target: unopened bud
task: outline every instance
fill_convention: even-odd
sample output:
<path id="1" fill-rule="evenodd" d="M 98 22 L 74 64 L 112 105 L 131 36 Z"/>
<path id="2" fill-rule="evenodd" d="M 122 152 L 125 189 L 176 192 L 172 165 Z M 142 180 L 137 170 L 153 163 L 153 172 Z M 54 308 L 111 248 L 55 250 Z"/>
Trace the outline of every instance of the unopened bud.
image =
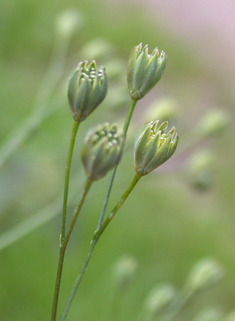
<path id="1" fill-rule="evenodd" d="M 134 257 L 130 256 L 124 256 L 116 263 L 115 268 L 115 276 L 117 284 L 117 285 L 120 289 L 126 287 L 132 280 L 136 272 L 138 266 L 138 262 L 137 261 Z"/>
<path id="2" fill-rule="evenodd" d="M 178 109 L 178 104 L 176 100 L 175 99 L 167 98 L 161 98 L 163 99 L 158 99 L 153 101 L 149 107 L 147 111 L 144 116 L 147 122 L 150 119 L 159 119 L 163 120 L 168 119 L 172 119 L 177 114 L 179 107 Z"/>
<path id="3" fill-rule="evenodd" d="M 84 18 L 83 14 L 75 10 L 69 9 L 59 14 L 56 21 L 56 28 L 59 35 L 63 38 L 67 38 L 71 36 L 74 32 L 76 30 L 80 29 L 84 23 Z"/>
<path id="4" fill-rule="evenodd" d="M 94 59 L 103 61 L 110 57 L 112 57 L 114 53 L 114 49 L 112 45 L 106 39 L 102 38 L 95 38 L 90 41 L 83 46 L 79 54 L 79 56 L 86 58 L 88 60 Z"/>
<path id="5" fill-rule="evenodd" d="M 138 100 L 145 96 L 157 83 L 161 78 L 165 68 L 166 67 L 167 57 L 164 51 L 159 52 L 158 48 L 155 48 L 151 55 L 148 52 L 148 44 L 143 49 L 141 44 L 133 48 L 130 55 L 128 63 L 128 67 L 127 78 L 129 92 L 132 99 Z"/>
<path id="6" fill-rule="evenodd" d="M 209 150 L 202 150 L 197 153 L 191 156 L 188 166 L 188 171 L 190 182 L 194 188 L 201 190 L 205 190 L 211 187 L 213 179 L 213 175 L 215 171 L 216 165 L 216 159 L 214 154 Z"/>
<path id="7" fill-rule="evenodd" d="M 186 287 L 187 287 L 193 291 L 201 290 L 202 289 L 210 286 L 213 285 L 219 281 L 220 281 L 224 274 L 221 266 L 215 261 L 212 259 L 208 258 L 200 261 L 196 264 L 189 275 L 186 283 Z"/>
<path id="8" fill-rule="evenodd" d="M 197 127 L 197 131 L 204 137 L 207 137 L 213 135 L 220 134 L 224 131 L 225 131 L 228 126 L 229 122 L 229 118 L 228 114 L 224 111 L 220 109 L 215 109 L 207 111 L 207 112 L 203 117 L 199 123 Z"/>
<path id="9" fill-rule="evenodd" d="M 86 174 L 90 180 L 95 181 L 100 179 L 106 175 L 108 171 L 112 169 L 120 160 L 124 142 L 124 135 L 119 133 L 116 124 L 103 123 L 105 124 L 98 126 L 87 135 L 82 151 L 82 161 Z"/>
<path id="10" fill-rule="evenodd" d="M 154 313 L 155 313 L 171 302 L 174 297 L 176 293 L 176 292 L 175 288 L 171 285 L 158 285 L 151 290 L 144 303 L 144 308 L 153 314 Z"/>
<path id="11" fill-rule="evenodd" d="M 107 78 L 104 67 L 101 67 L 98 71 L 94 60 L 88 65 L 88 61 L 84 61 L 79 63 L 77 68 L 72 74 L 69 80 L 68 87 L 68 98 L 72 114 L 75 121 L 82 121 L 86 119 L 96 108 L 104 99 L 106 95 L 107 91 Z"/>
<path id="12" fill-rule="evenodd" d="M 135 168 L 138 174 L 145 175 L 152 171 L 168 160 L 174 153 L 176 149 L 178 141 L 178 136 L 173 126 L 170 131 L 166 132 L 168 126 L 168 122 L 163 122 L 159 127 L 158 125 L 159 121 L 151 121 L 143 126 L 136 135 L 134 152 Z"/>
<path id="13" fill-rule="evenodd" d="M 193 320 L 194 321 L 222 321 L 223 319 L 223 314 L 220 309 L 216 308 L 217 307 L 213 308 L 207 308 L 200 312 Z"/>

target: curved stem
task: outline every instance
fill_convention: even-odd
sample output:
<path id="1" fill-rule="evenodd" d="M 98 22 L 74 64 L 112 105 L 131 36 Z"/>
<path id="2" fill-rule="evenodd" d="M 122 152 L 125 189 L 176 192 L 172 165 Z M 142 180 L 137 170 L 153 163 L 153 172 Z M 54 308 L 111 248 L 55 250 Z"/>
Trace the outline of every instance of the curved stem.
<path id="1" fill-rule="evenodd" d="M 76 136 L 80 122 L 77 122 L 75 121 L 73 126 L 71 138 L 69 148 L 67 160 L 67 163 L 65 176 L 64 191 L 63 203 L 62 222 L 61 232 L 60 241 L 60 247 L 63 243 L 65 238 L 66 228 L 67 205 L 68 198 L 69 182 L 71 166 L 71 164 L 73 153 Z"/>
<path id="2" fill-rule="evenodd" d="M 141 177 L 139 174 L 136 174 L 133 179 L 130 185 L 126 190 L 118 202 L 104 222 L 100 228 L 100 229 L 95 231 L 94 235 L 90 244 L 90 247 L 79 274 L 75 281 L 71 292 L 69 298 L 67 302 L 61 318 L 60 321 L 65 321 L 69 311 L 71 305 L 79 286 L 92 256 L 98 241 L 102 234 L 114 217 L 125 201 L 137 183 Z"/>
<path id="3" fill-rule="evenodd" d="M 118 165 L 118 163 L 112 171 L 108 185 L 104 201 L 100 215 L 99 221 L 98 223 L 97 230 L 99 230 L 104 220 L 105 215 L 111 192 L 113 184 L 117 169 Z M 123 129 L 124 137 L 126 138 L 127 133 L 132 116 L 134 110 L 137 103 L 137 100 L 133 100 L 133 98 L 130 103 L 129 109 L 128 112 Z"/>
<path id="4" fill-rule="evenodd" d="M 91 180 L 87 179 L 82 196 L 74 212 L 68 231 L 60 248 L 59 260 L 58 263 L 56 280 L 54 294 L 53 305 L 52 310 L 51 321 L 55 321 L 56 319 L 58 302 L 60 289 L 62 275 L 64 259 L 66 249 L 72 232 L 79 214 L 86 197 L 87 194 L 92 184 Z"/>

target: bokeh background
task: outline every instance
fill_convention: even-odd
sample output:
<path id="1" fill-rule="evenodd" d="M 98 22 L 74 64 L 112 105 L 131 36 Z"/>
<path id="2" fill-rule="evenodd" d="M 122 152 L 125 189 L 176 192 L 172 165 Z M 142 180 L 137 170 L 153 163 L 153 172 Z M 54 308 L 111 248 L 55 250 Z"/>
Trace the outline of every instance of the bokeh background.
<path id="1" fill-rule="evenodd" d="M 114 310 L 117 320 L 137 320 L 141 313 L 144 300 L 153 286 L 169 282 L 179 290 L 184 286 L 188 273 L 199 260 L 209 257 L 217 261 L 224 269 L 224 277 L 219 283 L 203 292 L 188 303 L 174 320 L 191 320 L 203 309 L 211 306 L 218 310 L 218 315 L 225 315 L 234 309 L 235 289 L 234 219 L 235 199 L 234 145 L 235 62 L 234 55 L 235 5 L 233 1 L 172 0 L 118 1 L 112 0 L 64 1 L 2 0 L 0 6 L 0 95 L 1 99 L 0 192 L 1 196 L 0 209 L 0 319 L 4 321 L 49 320 L 57 264 L 63 184 L 67 150 L 73 123 L 66 97 L 66 86 L 69 74 L 79 60 L 96 58 L 98 65 L 105 64 L 109 80 L 109 90 L 106 101 L 80 126 L 73 163 L 69 211 L 70 216 L 82 190 L 84 175 L 80 160 L 80 149 L 87 129 L 103 121 L 116 122 L 122 127 L 128 106 L 129 98 L 126 83 L 126 65 L 130 49 L 140 43 L 149 44 L 150 52 L 157 46 L 168 54 L 168 64 L 164 76 L 157 86 L 137 104 L 131 127 L 125 154 L 119 169 L 110 203 L 109 211 L 129 184 L 134 173 L 133 164 L 133 143 L 135 133 L 145 120 L 168 119 L 171 126 L 175 125 L 180 138 L 179 146 L 173 158 L 158 170 L 142 179 L 100 241 L 71 309 L 68 320 L 114 320 Z M 73 281 L 79 270 L 97 222 L 108 181 L 107 177 L 94 185 L 84 207 L 66 257 L 59 311 L 64 305 Z M 136 264 L 135 276 L 118 302 L 117 298 L 117 277 L 115 273 L 115 265 L 123 256 L 132 258 Z M 210 124 L 214 130 L 208 134 Z"/>

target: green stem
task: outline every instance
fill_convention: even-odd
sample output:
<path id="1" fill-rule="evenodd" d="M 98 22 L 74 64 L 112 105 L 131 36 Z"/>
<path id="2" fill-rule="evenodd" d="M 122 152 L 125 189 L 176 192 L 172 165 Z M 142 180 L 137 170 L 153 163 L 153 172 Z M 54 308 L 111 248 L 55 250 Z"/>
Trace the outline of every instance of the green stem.
<path id="1" fill-rule="evenodd" d="M 100 215 L 100 216 L 98 224 L 97 229 L 98 231 L 103 223 L 106 211 L 110 196 L 113 184 L 117 169 L 118 165 L 118 163 L 112 171 L 108 185 L 104 201 Z M 137 103 L 137 100 L 133 100 L 133 98 L 130 103 L 129 109 L 128 112 L 123 129 L 124 137 L 126 138 L 127 133 L 132 116 L 134 110 Z"/>
<path id="2" fill-rule="evenodd" d="M 56 319 L 58 303 L 60 288 L 62 275 L 64 259 L 66 249 L 71 235 L 77 219 L 88 192 L 93 182 L 89 179 L 87 179 L 82 196 L 74 212 L 68 231 L 60 248 L 60 252 L 57 270 L 57 273 L 55 286 L 53 303 L 51 319 L 51 321 L 55 321 Z"/>
<path id="3" fill-rule="evenodd" d="M 47 107 L 50 103 L 50 98 L 54 92 L 60 81 L 63 74 L 65 63 L 66 56 L 70 41 L 71 37 L 67 38 L 62 41 L 57 36 L 54 41 L 54 46 L 53 44 L 51 59 L 49 67 L 45 75 L 37 92 L 33 106 L 32 112 L 30 116 L 26 119 L 18 126 L 1 146 L 0 151 L 0 169 L 12 155 L 27 139 L 30 135 L 51 113 L 56 111 L 56 108 L 53 106 Z M 47 113 L 49 109 L 50 113 Z"/>
<path id="4" fill-rule="evenodd" d="M 69 184 L 70 172 L 71 168 L 71 164 L 73 153 L 76 136 L 80 123 L 75 121 L 73 126 L 71 138 L 69 148 L 67 160 L 66 172 L 65 174 L 64 193 L 63 203 L 62 222 L 61 232 L 60 241 L 60 247 L 63 243 L 65 238 L 66 228 L 67 207 L 68 196 Z"/>
<path id="5" fill-rule="evenodd" d="M 111 307 L 110 316 L 110 320 L 115 321 L 119 321 L 122 319 L 120 318 L 121 312 L 121 304 L 123 300 L 124 294 L 125 294 L 123 289 L 116 289 Z"/>
<path id="6" fill-rule="evenodd" d="M 69 298 L 67 302 L 61 318 L 60 321 L 65 321 L 69 311 L 71 305 L 79 286 L 92 256 L 98 241 L 102 234 L 114 217 L 125 201 L 137 183 L 141 177 L 139 174 L 136 174 L 133 179 L 130 185 L 126 190 L 122 196 L 119 201 L 113 209 L 102 225 L 99 230 L 96 230 L 93 237 L 86 257 L 83 263 L 82 267 L 78 276 L 75 281 L 71 292 Z"/>
<path id="7" fill-rule="evenodd" d="M 191 298 L 194 293 L 193 291 L 189 290 L 189 291 L 185 288 L 183 288 L 178 294 L 168 307 L 164 314 L 161 316 L 160 321 L 171 321 L 175 320 L 175 319 L 179 313 L 189 300 Z"/>

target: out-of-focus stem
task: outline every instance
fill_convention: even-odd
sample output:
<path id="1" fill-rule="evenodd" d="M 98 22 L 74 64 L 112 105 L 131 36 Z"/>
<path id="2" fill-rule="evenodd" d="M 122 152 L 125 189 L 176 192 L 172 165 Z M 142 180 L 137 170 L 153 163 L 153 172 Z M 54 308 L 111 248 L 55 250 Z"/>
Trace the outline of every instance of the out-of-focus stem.
<path id="1" fill-rule="evenodd" d="M 60 80 L 64 70 L 65 60 L 67 52 L 68 47 L 70 42 L 70 37 L 63 41 L 56 35 L 54 45 L 52 50 L 51 61 L 48 69 L 40 85 L 35 98 L 33 105 L 33 109 L 31 115 L 21 123 L 19 125 L 13 132 L 10 136 L 3 144 L 0 149 L 0 170 L 10 156 L 15 152 L 30 135 L 30 134 L 45 118 L 49 116 L 48 109 L 51 108 L 52 112 L 56 110 L 49 102 L 50 97 L 56 88 Z"/>

